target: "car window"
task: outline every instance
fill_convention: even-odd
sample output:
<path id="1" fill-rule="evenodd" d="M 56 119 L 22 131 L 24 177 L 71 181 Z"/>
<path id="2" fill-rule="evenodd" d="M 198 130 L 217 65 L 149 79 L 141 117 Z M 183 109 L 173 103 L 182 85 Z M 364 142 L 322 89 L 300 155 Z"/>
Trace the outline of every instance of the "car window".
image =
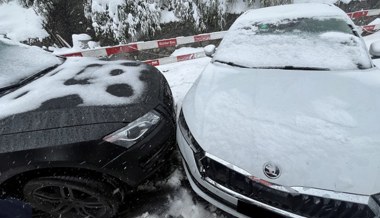
<path id="1" fill-rule="evenodd" d="M 5 87 L 14 85 L 21 81 L 38 73 L 48 68 L 62 63 L 61 59 L 49 53 L 44 51 L 40 48 L 27 46 L 22 45 L 18 43 L 12 42 L 9 40 L 0 38 L 0 89 Z"/>
<path id="2" fill-rule="evenodd" d="M 371 68 L 372 64 L 363 41 L 349 25 L 345 20 L 333 17 L 323 17 L 321 18 L 309 18 L 285 19 L 267 22 L 263 22 L 237 23 L 231 28 L 219 47 L 214 59 L 225 62 L 227 61 L 238 65 L 247 67 L 280 68 L 289 66 L 303 68 L 321 68 L 333 70 L 350 70 Z"/>

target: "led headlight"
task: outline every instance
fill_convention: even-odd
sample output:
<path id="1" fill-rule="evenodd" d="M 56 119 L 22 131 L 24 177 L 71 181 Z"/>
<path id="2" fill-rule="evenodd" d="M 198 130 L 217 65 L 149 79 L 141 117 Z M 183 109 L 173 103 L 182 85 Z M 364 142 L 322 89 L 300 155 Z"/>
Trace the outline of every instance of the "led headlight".
<path id="1" fill-rule="evenodd" d="M 156 112 L 154 111 L 150 111 L 150 112 L 130 123 L 125 127 L 105 137 L 104 138 L 105 141 L 122 146 L 128 148 L 129 148 L 137 142 L 143 138 L 144 134 L 145 134 L 151 129 L 157 125 L 161 119 L 160 115 Z"/>

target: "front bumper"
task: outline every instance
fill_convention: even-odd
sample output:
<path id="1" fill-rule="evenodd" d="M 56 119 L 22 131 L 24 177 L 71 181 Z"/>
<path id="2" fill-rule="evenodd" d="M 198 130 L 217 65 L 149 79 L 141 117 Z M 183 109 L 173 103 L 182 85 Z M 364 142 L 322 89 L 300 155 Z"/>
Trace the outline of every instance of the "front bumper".
<path id="1" fill-rule="evenodd" d="M 64 136 L 77 142 L 64 143 L 60 144 L 59 141 L 55 144 L 38 148 L 4 153 L 0 153 L 0 187 L 20 175 L 29 174 L 38 175 L 34 172 L 38 169 L 39 175 L 64 174 L 73 174 L 85 172 L 95 172 L 114 177 L 124 182 L 133 187 L 138 185 L 144 180 L 152 174 L 162 165 L 167 161 L 175 147 L 175 128 L 174 119 L 170 113 L 164 113 L 162 109 L 163 120 L 143 139 L 128 149 L 102 140 L 103 137 L 115 131 L 115 129 L 110 130 L 105 127 L 101 126 L 95 130 L 94 125 L 88 126 L 77 127 L 70 132 L 87 133 L 82 135 L 89 136 L 85 140 L 79 141 L 76 135 L 65 134 L 69 131 L 62 128 L 51 130 L 56 132 L 51 135 Z M 47 131 L 41 131 L 41 140 Z M 122 124 L 114 128 L 120 128 L 126 125 Z"/>
<path id="2" fill-rule="evenodd" d="M 222 185 L 204 174 L 199 167 L 199 162 L 196 158 L 193 151 L 184 138 L 180 130 L 177 128 L 177 141 L 183 158 L 187 176 L 194 191 L 203 198 L 221 209 L 238 217 L 257 217 L 258 212 L 260 217 L 277 217 L 274 215 L 263 214 L 263 209 L 285 217 L 292 217 L 296 218 L 307 217 L 349 217 L 362 218 L 375 217 L 379 207 L 370 196 L 366 196 L 347 194 L 321 190 L 311 190 L 315 192 L 302 193 L 302 188 L 292 187 L 290 188 L 299 192 L 287 194 L 281 186 L 271 188 L 267 187 L 260 188 L 257 195 L 273 190 L 275 192 L 281 189 L 281 193 L 285 193 L 286 197 L 273 195 L 273 202 L 268 202 L 268 198 L 259 200 L 255 197 L 256 193 L 249 195 L 243 194 L 244 191 L 238 192 L 235 184 Z M 288 200 L 298 199 L 296 209 L 291 207 L 284 209 L 283 205 L 289 205 Z M 232 168 L 233 174 L 248 175 L 244 170 Z M 329 194 L 335 198 L 333 199 L 323 197 Z M 223 160 L 219 160 L 215 157 L 211 157 L 219 161 L 223 164 Z M 348 199 L 356 200 L 351 202 Z M 226 166 L 231 164 L 225 163 Z"/>
<path id="3" fill-rule="evenodd" d="M 211 184 L 204 179 L 202 177 L 198 169 L 194 156 L 193 151 L 187 143 L 182 135 L 181 131 L 177 127 L 177 141 L 181 154 L 183 158 L 183 162 L 187 177 L 193 190 L 201 197 L 212 204 L 225 211 L 237 217 L 246 218 L 251 217 L 246 210 L 247 214 L 239 210 L 244 208 L 238 208 L 238 202 L 248 202 L 242 198 L 239 198 L 239 194 L 234 195 L 231 193 L 225 191 L 222 187 L 218 187 Z M 282 211 L 268 205 L 266 205 L 256 201 L 252 201 L 251 203 L 256 210 L 265 209 L 269 211 L 274 211 L 284 216 L 301 218 L 301 216 L 294 216 L 286 211 Z M 269 217 L 276 217 L 274 215 Z"/>

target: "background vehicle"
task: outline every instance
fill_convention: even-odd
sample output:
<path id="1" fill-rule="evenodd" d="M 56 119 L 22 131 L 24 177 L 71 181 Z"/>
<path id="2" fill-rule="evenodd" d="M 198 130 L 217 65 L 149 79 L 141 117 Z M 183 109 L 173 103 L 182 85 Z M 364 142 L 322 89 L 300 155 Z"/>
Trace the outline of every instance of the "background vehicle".
<path id="1" fill-rule="evenodd" d="M 240 217 L 255 216 L 254 208 L 263 208 L 288 217 L 378 217 L 380 209 L 378 176 L 380 139 L 378 134 L 380 119 L 378 115 L 380 78 L 379 70 L 374 67 L 362 39 L 345 13 L 334 6 L 325 4 L 299 4 L 247 11 L 234 23 L 216 51 L 212 61 L 205 69 L 185 98 L 178 121 L 177 140 L 183 157 L 187 175 L 192 187 L 197 194 L 224 210 Z"/>
<path id="2" fill-rule="evenodd" d="M 12 196 L 23 198 L 37 209 L 65 217 L 110 217 L 115 215 L 127 189 L 137 186 L 166 162 L 173 149 L 175 128 L 172 95 L 166 80 L 156 68 L 138 62 L 116 61 L 111 62 L 89 58 L 60 59 L 37 48 L 26 46 L 0 38 L 0 78 L 0 181 L 3 197 Z"/>

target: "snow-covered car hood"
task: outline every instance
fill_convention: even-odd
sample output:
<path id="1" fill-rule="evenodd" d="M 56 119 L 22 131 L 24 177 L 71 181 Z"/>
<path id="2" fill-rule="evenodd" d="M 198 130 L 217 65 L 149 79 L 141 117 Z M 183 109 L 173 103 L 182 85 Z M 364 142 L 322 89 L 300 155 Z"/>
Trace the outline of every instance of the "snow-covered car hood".
<path id="1" fill-rule="evenodd" d="M 246 69 L 215 63 L 210 63 L 185 98 L 183 105 L 184 116 L 191 132 L 204 150 L 258 177 L 277 184 L 293 187 L 308 187 L 350 193 L 368 195 L 380 192 L 379 172 L 380 164 L 380 72 L 376 69 L 352 71 L 310 71 Z M 273 162 L 281 168 L 281 176 L 276 179 L 268 179 L 263 172 L 263 165 L 268 162 Z"/>
<path id="2" fill-rule="evenodd" d="M 162 77 L 149 66 L 135 62 L 119 61 L 104 61 L 91 58 L 69 58 L 66 62 L 49 72 L 25 85 L 0 94 L 0 135 L 29 131 L 103 123 L 130 122 L 154 107 L 159 103 L 159 91 Z"/>

